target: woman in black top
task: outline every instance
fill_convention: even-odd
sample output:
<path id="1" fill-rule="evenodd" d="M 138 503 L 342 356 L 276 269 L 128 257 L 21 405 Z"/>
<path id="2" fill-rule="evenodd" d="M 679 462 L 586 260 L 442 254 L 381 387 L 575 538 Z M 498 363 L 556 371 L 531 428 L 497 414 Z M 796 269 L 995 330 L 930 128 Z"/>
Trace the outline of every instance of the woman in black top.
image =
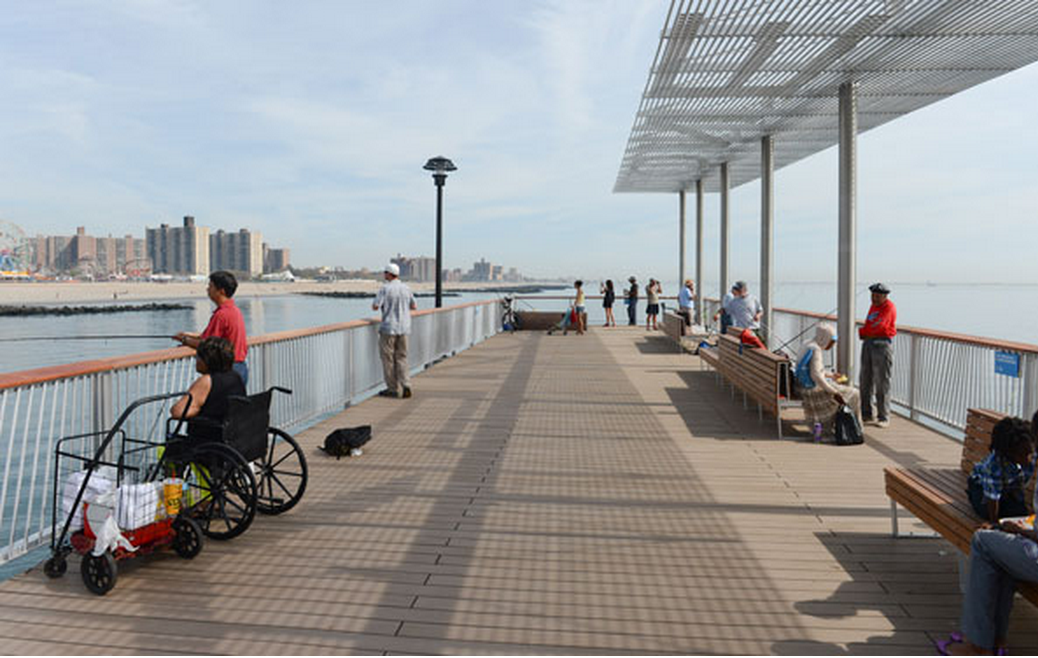
<path id="1" fill-rule="evenodd" d="M 193 382 L 186 395 L 177 402 L 170 411 L 174 418 L 205 419 L 206 424 L 190 424 L 188 432 L 190 436 L 219 438 L 218 424 L 222 423 L 228 413 L 228 397 L 246 395 L 245 387 L 238 373 L 233 370 L 234 354 L 231 343 L 224 338 L 210 337 L 201 341 L 197 348 L 196 357 L 196 370 L 201 376 Z"/>
<path id="2" fill-rule="evenodd" d="M 606 321 L 604 327 L 616 326 L 615 319 L 612 308 L 615 301 L 615 290 L 612 280 L 606 280 L 604 285 L 601 289 L 603 296 L 603 307 L 605 311 Z"/>

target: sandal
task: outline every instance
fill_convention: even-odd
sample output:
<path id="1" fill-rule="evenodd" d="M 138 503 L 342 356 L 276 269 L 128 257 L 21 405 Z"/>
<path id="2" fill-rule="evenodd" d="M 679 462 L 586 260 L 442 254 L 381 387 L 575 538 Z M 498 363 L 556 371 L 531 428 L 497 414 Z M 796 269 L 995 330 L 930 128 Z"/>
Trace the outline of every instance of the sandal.
<path id="1" fill-rule="evenodd" d="M 940 655 L 946 656 L 951 655 L 948 649 L 950 645 L 964 642 L 961 633 L 952 633 L 947 640 L 940 640 L 935 642 L 935 647 Z"/>

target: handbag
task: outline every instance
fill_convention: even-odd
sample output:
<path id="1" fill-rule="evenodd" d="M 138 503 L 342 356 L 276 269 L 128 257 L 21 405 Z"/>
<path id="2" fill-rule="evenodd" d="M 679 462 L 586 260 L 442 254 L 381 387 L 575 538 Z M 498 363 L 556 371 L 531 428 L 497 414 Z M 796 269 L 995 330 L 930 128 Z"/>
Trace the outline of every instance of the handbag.
<path id="1" fill-rule="evenodd" d="M 837 411 L 835 417 L 835 443 L 838 445 L 858 445 L 864 442 L 863 432 L 860 424 L 857 418 L 848 406 L 842 405 Z"/>
<path id="2" fill-rule="evenodd" d="M 359 448 L 370 441 L 372 434 L 370 424 L 356 427 L 337 429 L 328 435 L 320 448 L 326 453 L 339 459 L 344 456 L 350 456 L 351 450 Z"/>

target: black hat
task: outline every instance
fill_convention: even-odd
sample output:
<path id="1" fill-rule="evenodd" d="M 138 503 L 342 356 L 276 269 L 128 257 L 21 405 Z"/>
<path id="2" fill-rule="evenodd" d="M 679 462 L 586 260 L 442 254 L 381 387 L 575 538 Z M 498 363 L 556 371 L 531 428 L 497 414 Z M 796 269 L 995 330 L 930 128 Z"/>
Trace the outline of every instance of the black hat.
<path id="1" fill-rule="evenodd" d="M 875 283 L 869 287 L 870 292 L 882 294 L 889 294 L 891 290 L 881 283 Z"/>

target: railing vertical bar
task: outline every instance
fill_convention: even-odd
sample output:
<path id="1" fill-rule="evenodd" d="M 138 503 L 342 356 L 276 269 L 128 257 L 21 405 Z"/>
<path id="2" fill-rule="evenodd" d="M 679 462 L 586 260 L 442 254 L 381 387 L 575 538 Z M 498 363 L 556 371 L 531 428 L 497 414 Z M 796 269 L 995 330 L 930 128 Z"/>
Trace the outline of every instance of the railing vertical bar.
<path id="1" fill-rule="evenodd" d="M 39 405 L 39 412 L 37 420 L 37 427 L 31 474 L 30 478 L 28 502 L 25 516 L 26 520 L 23 542 L 27 543 L 32 525 L 31 521 L 33 513 L 34 501 L 37 494 L 36 486 L 39 463 L 39 457 L 43 434 L 44 423 L 43 423 L 45 404 L 47 397 L 47 383 L 41 384 L 41 402 Z"/>
<path id="2" fill-rule="evenodd" d="M 11 464 L 14 458 L 14 446 L 16 439 L 18 420 L 18 415 L 20 404 L 22 388 L 16 389 L 10 433 L 10 441 L 11 449 L 7 451 L 7 458 L 4 470 L 4 476 L 0 493 L 0 528 L 2 528 L 6 510 L 6 502 L 10 479 L 10 470 Z"/>
<path id="3" fill-rule="evenodd" d="M 29 394 L 26 407 L 22 443 L 19 453 L 19 465 L 15 487 L 12 519 L 10 536 L 8 542 L 8 546 L 14 544 L 14 538 L 16 534 L 21 495 L 25 471 L 24 467 L 29 435 L 31 430 L 31 413 L 36 390 L 36 386 L 28 386 Z M 5 473 L 5 482 L 7 478 Z"/>
<path id="4" fill-rule="evenodd" d="M 57 410 L 60 405 L 62 412 L 62 425 L 64 422 L 65 406 L 67 399 L 68 379 L 60 380 L 61 385 L 62 397 L 61 404 L 57 405 L 58 388 L 55 384 L 54 395 L 54 403 L 51 407 L 51 416 L 49 426 L 48 436 L 51 437 L 51 442 L 47 446 L 48 463 L 49 462 L 54 438 L 64 434 L 62 428 L 55 432 L 55 421 L 57 417 Z M 47 494 L 50 490 L 52 485 L 50 481 L 51 468 L 45 466 L 43 470 L 44 474 L 43 492 L 44 500 L 48 500 Z M 47 506 L 45 503 L 40 509 L 40 528 L 47 528 L 46 518 Z"/>

